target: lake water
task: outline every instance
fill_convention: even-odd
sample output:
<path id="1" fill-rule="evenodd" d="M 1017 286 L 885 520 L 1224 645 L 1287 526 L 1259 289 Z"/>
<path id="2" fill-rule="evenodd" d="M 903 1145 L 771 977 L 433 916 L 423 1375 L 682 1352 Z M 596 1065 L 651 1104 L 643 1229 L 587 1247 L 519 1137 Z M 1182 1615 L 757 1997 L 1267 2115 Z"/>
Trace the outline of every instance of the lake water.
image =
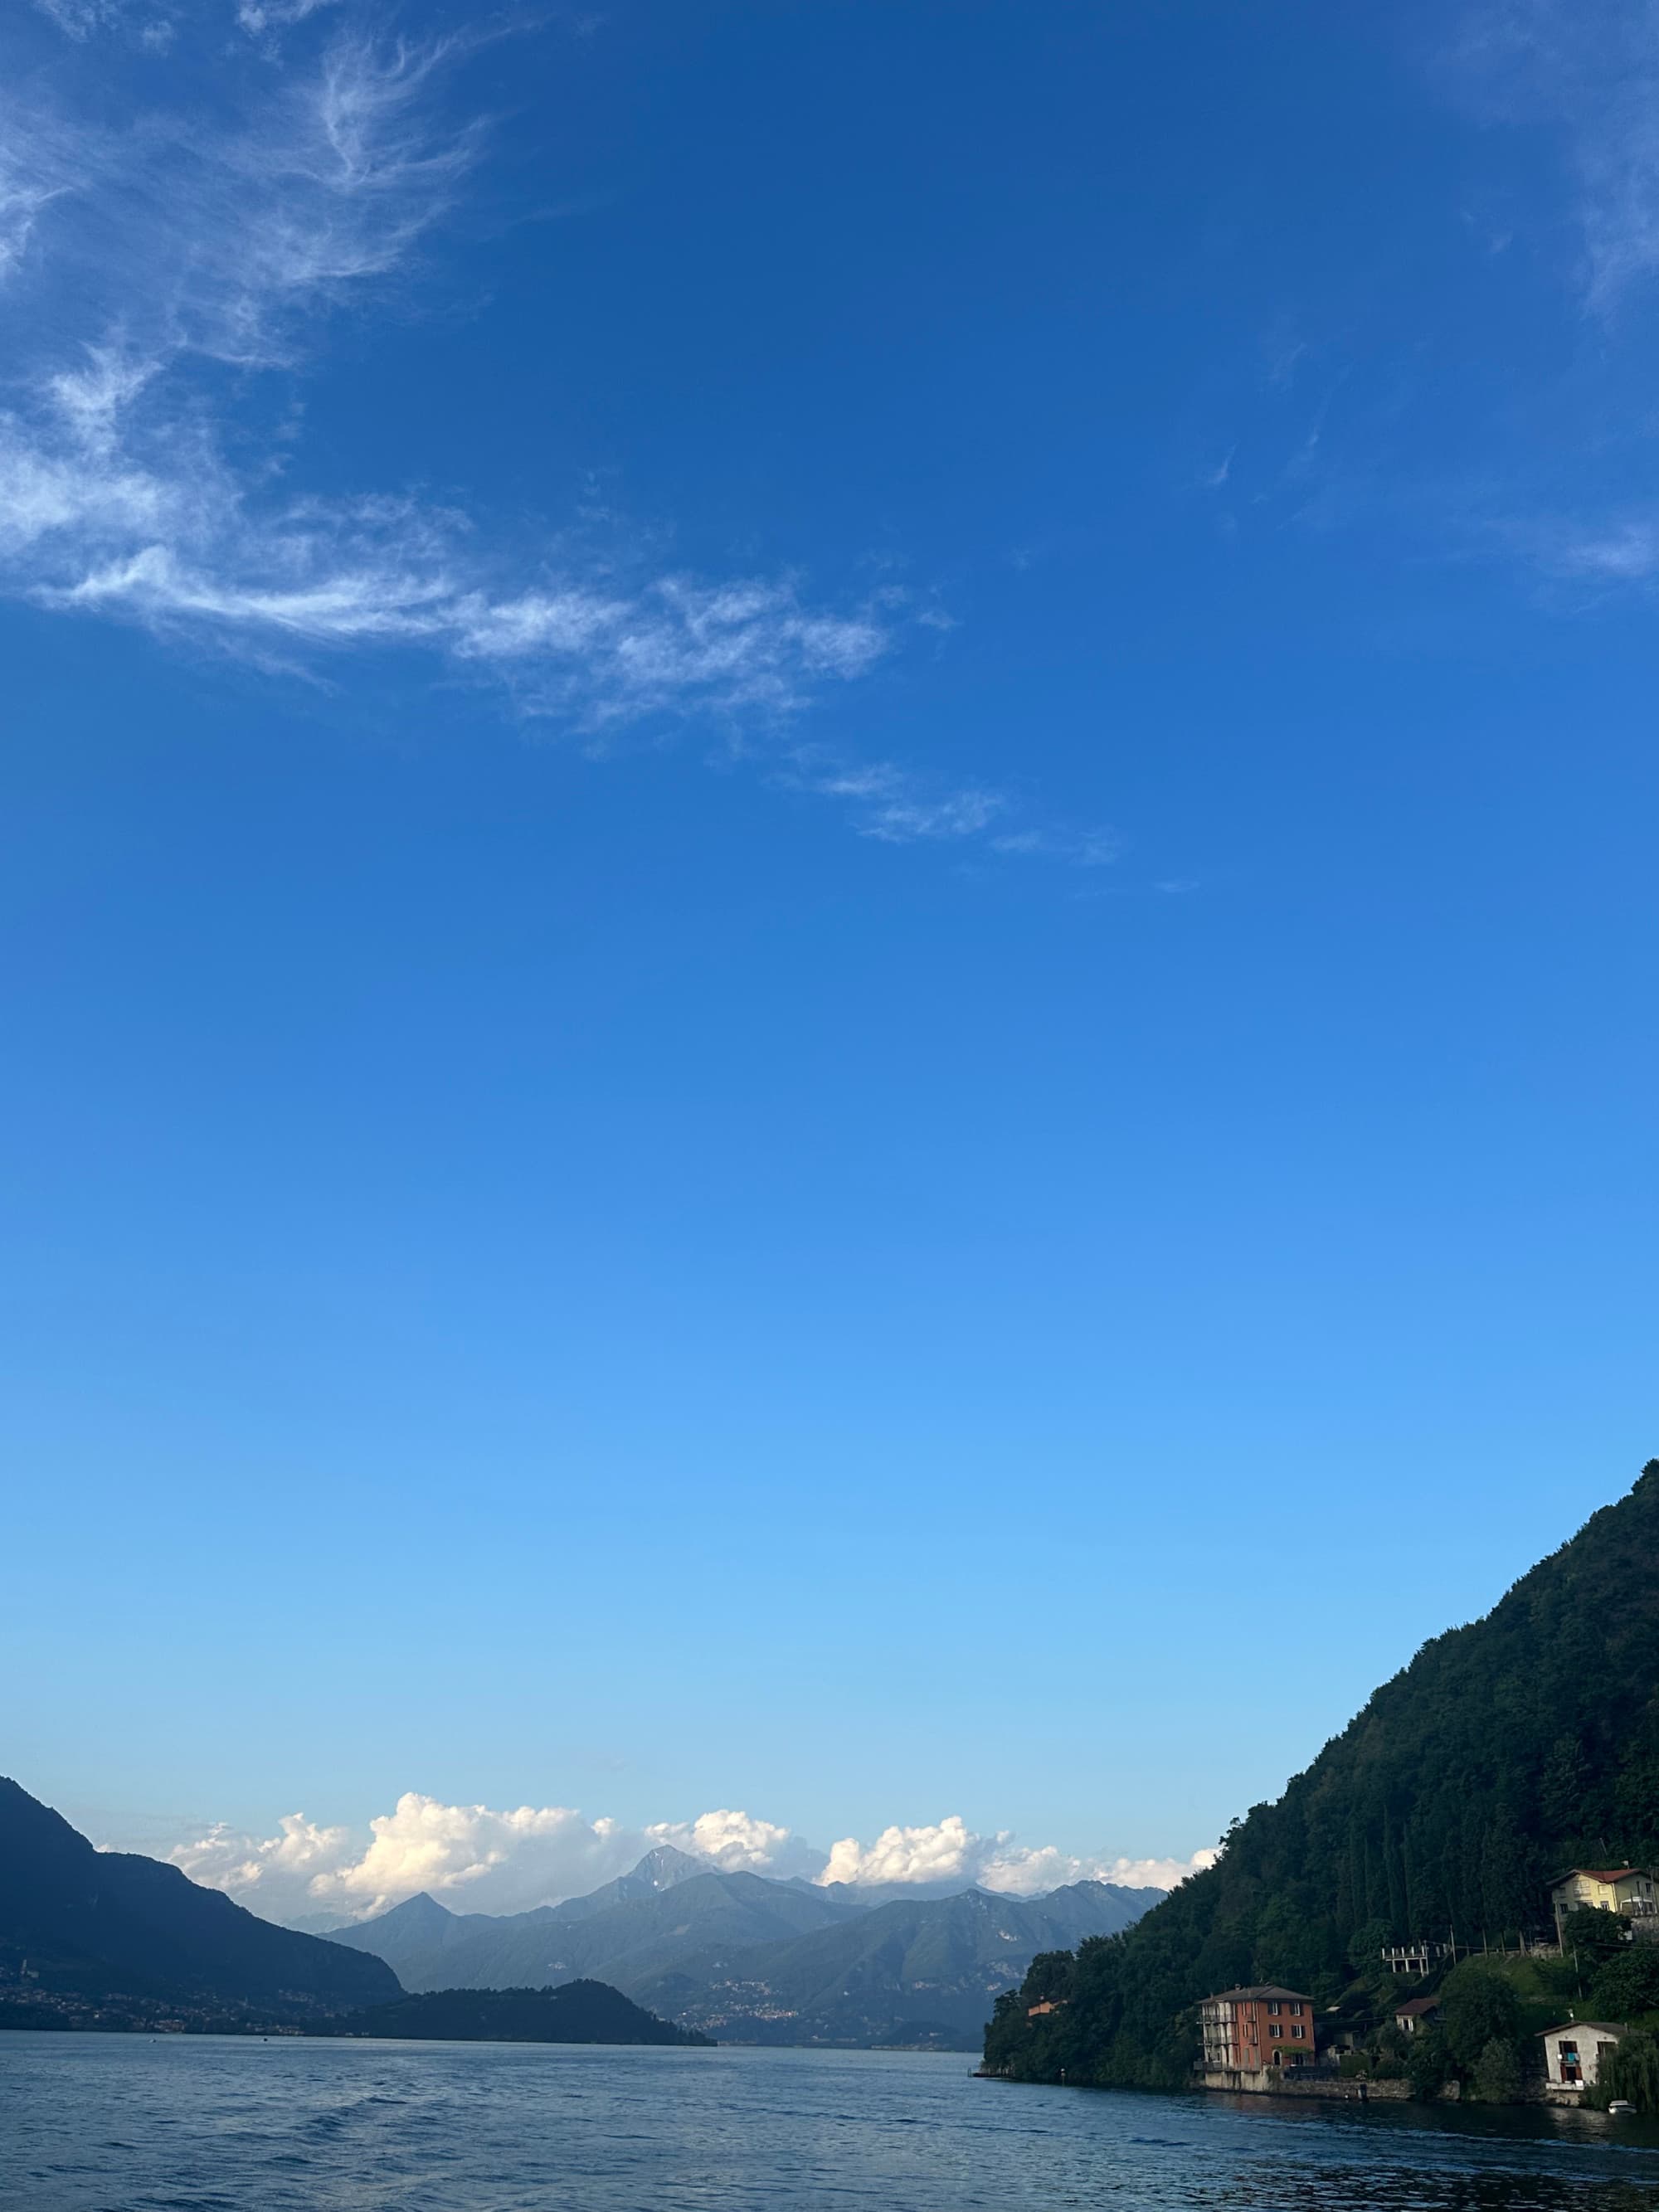
<path id="1" fill-rule="evenodd" d="M 0 2033 L 0 2206 L 9 2212 L 992 2212 L 1073 2207 L 1224 2212 L 1659 2212 L 1659 2128 L 1578 2114 L 1471 2113 L 1067 2091 L 974 2081 L 962 2056 L 724 2050 L 695 2051 Z"/>

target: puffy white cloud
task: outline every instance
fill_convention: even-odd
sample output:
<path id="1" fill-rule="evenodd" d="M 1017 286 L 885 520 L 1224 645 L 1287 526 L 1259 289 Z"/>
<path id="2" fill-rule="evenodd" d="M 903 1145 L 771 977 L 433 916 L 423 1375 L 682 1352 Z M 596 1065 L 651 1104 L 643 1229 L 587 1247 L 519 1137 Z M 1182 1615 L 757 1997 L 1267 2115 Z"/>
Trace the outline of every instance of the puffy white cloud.
<path id="1" fill-rule="evenodd" d="M 263 1839 L 237 1834 L 223 1824 L 216 1824 L 200 1838 L 173 1848 L 167 1856 L 191 1879 L 212 1887 L 248 1893 L 263 1886 L 262 1894 L 302 1889 L 316 1875 L 327 1874 L 352 1846 L 352 1832 L 346 1827 L 319 1827 L 298 1813 L 281 1817 L 276 1835 Z"/>
<path id="2" fill-rule="evenodd" d="M 167 1854 L 192 1880 L 225 1891 L 270 1917 L 313 1925 L 368 1917 L 424 1890 L 458 1910 L 512 1913 L 586 1893 L 627 1870 L 655 1845 L 670 1844 L 726 1870 L 811 1872 L 822 1860 L 783 1827 L 729 1808 L 705 1813 L 690 1820 L 635 1827 L 565 1807 L 455 1805 L 419 1792 L 406 1792 L 391 1812 L 371 1820 L 367 1836 L 348 1826 L 320 1826 L 297 1813 L 281 1819 L 276 1833 L 261 1838 L 217 1825 Z"/>
<path id="3" fill-rule="evenodd" d="M 1215 1863 L 1218 1854 L 1213 1847 L 1200 1850 L 1188 1859 L 1067 1855 L 1052 1846 L 1022 1848 L 998 1838 L 976 1876 L 980 1886 L 988 1890 L 1019 1895 L 1040 1894 L 1078 1881 L 1091 1880 L 1130 1888 L 1146 1887 L 1166 1891 Z"/>
<path id="4" fill-rule="evenodd" d="M 890 1826 L 867 1847 L 851 1837 L 833 1844 L 821 1881 L 857 1884 L 933 1882 L 965 1875 L 982 1839 L 970 1834 L 960 1815 L 950 1815 L 936 1825 L 913 1826 Z"/>
<path id="5" fill-rule="evenodd" d="M 708 1860 L 723 1871 L 747 1871 L 781 1874 L 817 1869 L 823 1856 L 794 1838 L 788 1829 L 737 1810 L 723 1808 L 702 1814 L 692 1822 L 653 1824 L 644 1832 L 653 1845 L 668 1845 Z"/>
<path id="6" fill-rule="evenodd" d="M 217 1824 L 166 1853 L 192 1880 L 224 1891 L 270 1918 L 315 1928 L 369 1917 L 425 1890 L 459 1911 L 514 1913 L 586 1893 L 629 1869 L 652 1848 L 669 1844 L 722 1869 L 855 1884 L 971 1885 L 1012 1895 L 1031 1896 L 1086 1877 L 1128 1887 L 1168 1888 L 1216 1858 L 1209 1850 L 1187 1860 L 1079 1857 L 1048 1846 L 1022 1847 L 1007 1832 L 978 1835 L 957 1814 L 931 1825 L 887 1827 L 868 1845 L 846 1837 L 826 1856 L 787 1827 L 731 1807 L 638 1827 L 568 1807 L 459 1805 L 412 1790 L 362 1828 L 316 1823 L 298 1812 L 281 1818 L 273 1833 L 258 1837 Z"/>
<path id="7" fill-rule="evenodd" d="M 550 1884 L 568 1894 L 571 1885 L 604 1881 L 629 1848 L 615 1823 L 603 1820 L 590 1823 L 574 1808 L 557 1807 L 495 1810 L 482 1805 L 453 1806 L 413 1791 L 401 1796 L 393 1812 L 371 1820 L 372 1842 L 359 1858 L 316 1874 L 309 1886 L 312 1896 L 339 1899 L 354 1915 L 378 1912 L 399 1898 L 426 1889 L 435 1893 L 475 1887 L 489 1877 L 511 1868 L 511 1879 L 495 1887 L 516 1891 L 528 1901 L 543 1902 Z"/>
<path id="8" fill-rule="evenodd" d="M 605 1818 L 591 1821 L 573 1808 L 524 1806 L 514 1808 L 453 1805 L 418 1792 L 406 1792 L 391 1812 L 371 1820 L 367 1844 L 359 1832 L 343 1826 L 319 1827 L 296 1814 L 281 1820 L 278 1834 L 261 1839 L 218 1828 L 168 1854 L 193 1879 L 228 1892 L 272 1917 L 321 1923 L 369 1917 L 422 1890 L 448 1899 L 458 1909 L 514 1912 L 592 1888 L 627 1869 L 647 1848 L 639 1833 Z"/>
<path id="9" fill-rule="evenodd" d="M 931 1884 L 957 1880 L 1008 1895 L 1034 1896 L 1084 1879 L 1124 1887 L 1168 1889 L 1215 1862 L 1216 1850 L 1200 1850 L 1188 1861 L 1067 1854 L 1053 1846 L 1022 1846 L 1006 1831 L 987 1836 L 971 1832 L 960 1815 L 950 1815 L 935 1825 L 888 1827 L 868 1846 L 850 1837 L 835 1843 L 819 1881 L 867 1886 L 892 1883 Z"/>

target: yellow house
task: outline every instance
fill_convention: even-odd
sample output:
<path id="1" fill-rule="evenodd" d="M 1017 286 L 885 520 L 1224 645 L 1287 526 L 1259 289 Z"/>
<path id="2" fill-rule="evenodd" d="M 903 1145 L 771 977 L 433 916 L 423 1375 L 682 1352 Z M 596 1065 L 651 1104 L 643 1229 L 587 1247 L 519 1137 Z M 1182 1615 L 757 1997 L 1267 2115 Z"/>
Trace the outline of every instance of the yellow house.
<path id="1" fill-rule="evenodd" d="M 1650 1920 L 1659 1914 L 1659 1891 L 1650 1870 L 1625 1866 L 1607 1869 L 1573 1868 L 1553 1885 L 1551 1893 L 1559 1940 L 1565 1915 L 1577 1908 L 1587 1905 L 1611 1911 L 1636 1921 Z"/>

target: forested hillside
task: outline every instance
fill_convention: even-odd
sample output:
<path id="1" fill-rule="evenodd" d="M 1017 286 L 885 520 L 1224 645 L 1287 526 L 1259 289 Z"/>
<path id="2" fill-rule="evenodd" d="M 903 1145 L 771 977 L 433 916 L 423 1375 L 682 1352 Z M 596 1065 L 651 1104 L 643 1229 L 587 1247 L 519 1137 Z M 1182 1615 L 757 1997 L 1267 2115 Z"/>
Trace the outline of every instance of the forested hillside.
<path id="1" fill-rule="evenodd" d="M 1626 1498 L 1595 1515 L 1571 1542 L 1529 1572 L 1486 1618 L 1431 1641 L 1273 1804 L 1256 1807 L 1229 1832 L 1218 1864 L 1188 1881 L 1127 1933 L 1036 1960 L 1023 1990 L 1002 1998 L 987 2039 L 987 2064 L 1019 2077 L 1173 2086 L 1186 2080 L 1197 2047 L 1189 2008 L 1204 1995 L 1248 1981 L 1280 1981 L 1327 1999 L 1390 1937 L 1447 1936 L 1477 1942 L 1549 1928 L 1548 1881 L 1571 1862 L 1652 1861 L 1659 1850 L 1659 1462 L 1650 1462 Z M 1067 1999 L 1057 2011 L 1031 2021 L 1027 2006 L 1046 1994 Z"/>

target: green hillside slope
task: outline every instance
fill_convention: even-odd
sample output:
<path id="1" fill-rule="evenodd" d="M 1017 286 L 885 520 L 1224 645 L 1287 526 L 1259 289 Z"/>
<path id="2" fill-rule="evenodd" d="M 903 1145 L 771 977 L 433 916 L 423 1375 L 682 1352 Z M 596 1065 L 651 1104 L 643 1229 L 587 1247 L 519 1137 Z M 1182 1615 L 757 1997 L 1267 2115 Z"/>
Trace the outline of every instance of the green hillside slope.
<path id="1" fill-rule="evenodd" d="M 1484 1620 L 1434 1638 L 1271 1805 L 1257 1806 L 1230 1832 L 1218 1864 L 1188 1881 L 1122 1937 L 1084 1944 L 1073 1961 L 1037 1960 L 1024 1991 L 1003 1999 L 987 2039 L 987 2065 L 1019 2077 L 1172 2087 L 1187 2080 L 1196 2045 L 1189 2008 L 1201 1996 L 1244 1982 L 1281 1981 L 1326 1999 L 1389 1937 L 1456 1936 L 1474 1942 L 1548 1929 L 1548 1880 L 1567 1863 L 1628 1859 L 1651 1863 L 1659 1849 L 1659 1462 L 1650 1462 L 1627 1498 L 1596 1514 L 1571 1541 L 1528 1574 Z M 1033 2021 L 1027 2004 L 1050 1992 L 1068 1998 L 1062 2008 Z"/>

